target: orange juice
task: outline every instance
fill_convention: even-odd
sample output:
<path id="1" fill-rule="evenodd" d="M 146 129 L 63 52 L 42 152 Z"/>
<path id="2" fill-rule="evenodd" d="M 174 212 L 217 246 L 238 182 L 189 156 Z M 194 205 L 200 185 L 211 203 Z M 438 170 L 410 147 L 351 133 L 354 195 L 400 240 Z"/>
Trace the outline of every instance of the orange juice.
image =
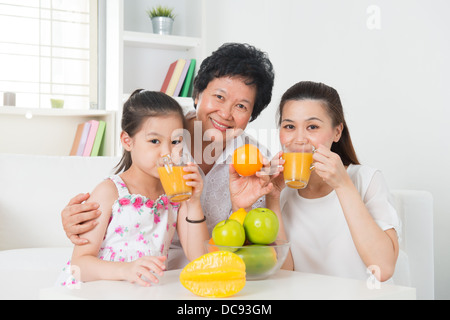
<path id="1" fill-rule="evenodd" d="M 175 202 L 179 202 L 187 200 L 191 197 L 192 193 L 192 187 L 185 184 L 187 180 L 183 179 L 184 175 L 189 174 L 183 170 L 184 166 L 167 166 L 167 170 L 165 166 L 161 166 L 163 167 L 158 167 L 158 172 L 163 187 L 167 195 L 171 201 Z"/>
<path id="2" fill-rule="evenodd" d="M 286 185 L 292 188 L 297 189 L 302 189 L 306 187 L 308 183 L 310 177 L 311 171 L 311 167 L 313 160 L 313 153 L 293 152 L 288 152 L 283 154 L 282 158 L 285 160 L 284 169 L 284 178 Z"/>

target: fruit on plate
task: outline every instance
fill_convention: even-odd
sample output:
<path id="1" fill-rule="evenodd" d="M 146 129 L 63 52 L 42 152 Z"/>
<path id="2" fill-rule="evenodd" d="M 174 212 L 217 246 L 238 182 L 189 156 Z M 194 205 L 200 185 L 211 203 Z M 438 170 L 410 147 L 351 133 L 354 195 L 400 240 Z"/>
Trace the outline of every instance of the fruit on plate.
<path id="1" fill-rule="evenodd" d="M 245 218 L 245 217 L 247 214 L 246 210 L 242 208 L 239 209 L 231 214 L 229 218 L 237 221 L 241 223 L 241 225 L 243 225 Z"/>
<path id="2" fill-rule="evenodd" d="M 269 244 L 275 241 L 278 234 L 279 227 L 279 223 L 277 215 L 271 210 L 266 208 L 256 208 L 249 211 L 246 216 L 244 221 L 244 225 L 245 233 L 247 239 L 254 244 Z"/>
<path id="3" fill-rule="evenodd" d="M 245 265 L 243 260 L 234 253 L 227 251 L 215 251 L 217 252 L 208 253 L 194 260 L 187 265 L 185 267 L 180 274 L 180 281 L 185 288 L 197 295 L 204 297 L 227 297 L 235 294 L 244 288 L 246 281 Z"/>
<path id="4" fill-rule="evenodd" d="M 246 266 L 246 271 L 247 275 L 260 275 L 271 270 L 275 266 L 277 262 L 277 255 L 275 250 L 273 247 L 262 245 L 250 245 L 242 248 L 235 252 L 238 256 L 242 258 Z"/>
<path id="5" fill-rule="evenodd" d="M 215 244 L 221 246 L 242 246 L 245 241 L 245 233 L 244 228 L 237 220 L 227 219 L 216 224 L 212 232 L 212 238 Z"/>
<path id="6" fill-rule="evenodd" d="M 233 165 L 237 173 L 243 176 L 253 176 L 256 172 L 260 171 L 263 165 L 263 158 L 261 153 L 257 147 L 251 144 L 247 144 L 236 149 L 233 155 Z"/>

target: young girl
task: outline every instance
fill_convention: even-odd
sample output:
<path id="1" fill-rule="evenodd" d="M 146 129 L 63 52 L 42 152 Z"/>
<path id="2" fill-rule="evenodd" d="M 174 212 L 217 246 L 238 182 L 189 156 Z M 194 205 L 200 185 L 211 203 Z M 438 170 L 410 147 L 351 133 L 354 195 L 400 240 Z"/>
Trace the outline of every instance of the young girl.
<path id="1" fill-rule="evenodd" d="M 364 165 L 360 165 L 356 156 L 345 120 L 339 95 L 334 89 L 321 83 L 307 82 L 300 82 L 288 89 L 283 96 L 278 110 L 281 146 L 292 143 L 313 145 L 316 149 L 313 158 L 315 168 L 312 172 L 309 183 L 305 189 L 293 189 L 285 187 L 282 174 L 273 180 L 275 188 L 266 198 L 267 206 L 272 208 L 283 219 L 285 230 L 281 229 L 280 237 L 285 236 L 291 243 L 291 255 L 287 260 L 285 267 L 299 271 L 318 273 L 366 280 L 372 272 L 380 281 L 388 280 L 393 274 L 398 254 L 399 247 L 396 229 L 399 230 L 399 220 L 395 210 L 389 199 L 389 191 L 381 172 Z"/>
<path id="2" fill-rule="evenodd" d="M 203 242 L 208 239 L 208 233 L 200 202 L 203 185 L 197 166 L 191 163 L 185 168 L 187 184 L 193 187 L 192 197 L 187 201 L 178 204 L 170 202 L 164 193 L 157 170 L 157 162 L 160 157 L 171 153 L 172 148 L 181 143 L 184 120 L 182 109 L 174 99 L 160 92 L 136 90 L 125 104 L 123 109 L 121 141 L 124 153 L 115 175 L 100 183 L 94 190 L 88 200 L 99 203 L 102 214 L 97 220 L 96 227 L 82 236 L 89 240 L 88 244 L 75 246 L 71 262 L 72 271 L 79 275 L 78 280 L 82 281 L 105 280 L 126 280 L 148 286 L 150 282 L 158 283 L 158 279 L 155 275 L 163 275 L 169 247 L 176 228 L 187 258 L 193 259 L 203 254 Z"/>

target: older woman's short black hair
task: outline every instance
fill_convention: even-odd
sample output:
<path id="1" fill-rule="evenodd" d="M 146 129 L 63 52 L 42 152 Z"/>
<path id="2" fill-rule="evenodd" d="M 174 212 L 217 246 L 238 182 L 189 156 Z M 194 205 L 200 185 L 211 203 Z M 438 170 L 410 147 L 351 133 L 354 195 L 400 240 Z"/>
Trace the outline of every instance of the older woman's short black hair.
<path id="1" fill-rule="evenodd" d="M 271 100 L 274 81 L 274 75 L 273 66 L 269 59 L 267 54 L 248 44 L 233 43 L 224 44 L 203 61 L 199 69 L 198 74 L 195 79 L 193 93 L 194 99 L 198 97 L 206 88 L 214 78 L 239 76 L 246 79 L 246 85 L 255 85 L 257 89 L 255 102 L 250 122 L 256 119 L 263 110 L 267 107 Z"/>

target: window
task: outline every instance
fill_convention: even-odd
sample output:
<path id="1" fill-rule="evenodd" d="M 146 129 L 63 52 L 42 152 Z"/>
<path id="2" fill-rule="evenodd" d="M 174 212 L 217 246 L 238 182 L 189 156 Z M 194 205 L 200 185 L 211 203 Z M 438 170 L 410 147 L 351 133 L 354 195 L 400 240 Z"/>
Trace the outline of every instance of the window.
<path id="1" fill-rule="evenodd" d="M 16 106 L 31 108 L 51 108 L 50 99 L 64 99 L 64 108 L 73 109 L 89 109 L 91 103 L 95 104 L 97 99 L 97 0 L 0 0 L 0 57 L 0 92 L 14 92 L 16 96 Z"/>

